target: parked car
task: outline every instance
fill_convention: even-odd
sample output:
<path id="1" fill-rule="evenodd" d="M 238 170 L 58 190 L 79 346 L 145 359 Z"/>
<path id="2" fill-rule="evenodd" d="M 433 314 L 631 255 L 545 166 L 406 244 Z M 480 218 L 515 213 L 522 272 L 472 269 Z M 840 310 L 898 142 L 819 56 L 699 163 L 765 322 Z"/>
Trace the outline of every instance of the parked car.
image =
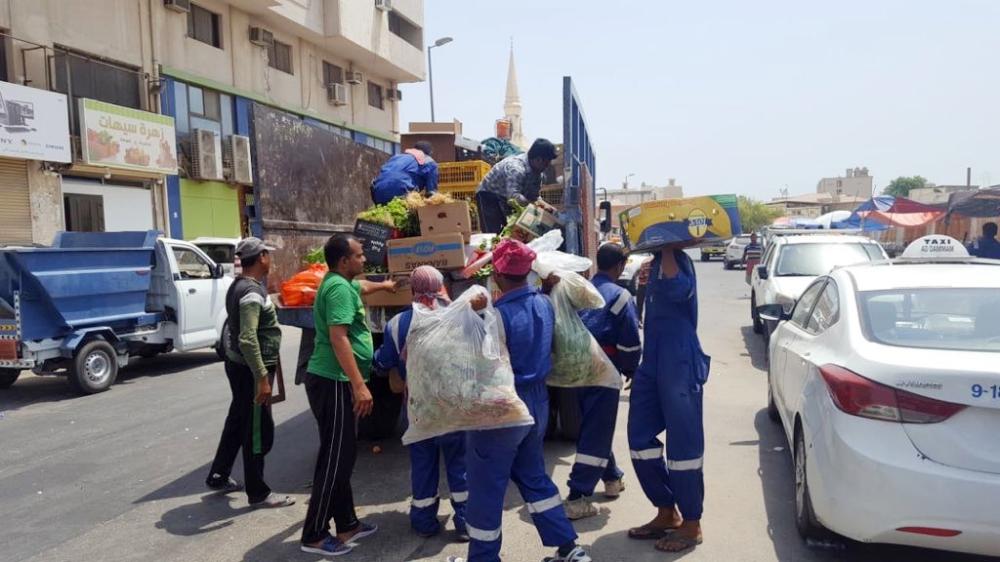
<path id="1" fill-rule="evenodd" d="M 744 250 L 750 242 L 750 235 L 743 236 L 741 235 L 732 239 L 727 246 L 724 257 L 724 269 L 729 270 L 733 269 L 737 266 L 746 266 L 743 260 L 744 254 Z"/>
<path id="2" fill-rule="evenodd" d="M 758 315 L 758 307 L 773 304 L 781 304 L 788 310 L 817 276 L 824 275 L 835 267 L 858 263 L 889 259 L 878 243 L 860 235 L 823 233 L 825 234 L 801 234 L 777 236 L 772 238 L 759 264 L 751 272 L 751 294 L 750 313 L 755 333 L 768 335 L 774 328 L 774 323 L 764 323 Z"/>
<path id="3" fill-rule="evenodd" d="M 903 260 L 842 267 L 813 281 L 789 312 L 776 305 L 761 308 L 764 315 L 779 322 L 769 344 L 768 415 L 783 426 L 794 458 L 796 523 L 804 538 L 822 537 L 828 530 L 861 542 L 889 543 L 985 555 L 1000 554 L 1000 444 L 995 433 L 1000 424 L 1000 374 L 996 367 L 1000 354 L 1000 265 L 975 259 L 955 260 L 955 254 L 967 254 L 958 241 L 933 235 L 915 243 L 930 252 L 906 250 Z M 940 241 L 960 249 L 943 261 L 936 252 Z M 923 253 L 932 259 L 906 259 Z"/>
<path id="4" fill-rule="evenodd" d="M 238 238 L 198 237 L 190 242 L 197 246 L 218 264 L 222 265 L 225 274 L 231 277 L 235 277 L 241 274 L 242 270 L 239 257 L 235 255 L 236 248 L 241 239 Z"/>
<path id="5" fill-rule="evenodd" d="M 704 262 L 710 261 L 714 257 L 724 257 L 728 241 L 722 240 L 714 241 L 700 247 L 700 259 Z"/>
<path id="6" fill-rule="evenodd" d="M 148 357 L 173 350 L 186 351 L 214 347 L 221 356 L 223 331 L 226 320 L 225 296 L 232 279 L 197 247 L 187 242 L 158 237 L 158 232 L 59 232 L 51 248 L 0 249 L 0 356 L 0 388 L 11 387 L 24 369 L 40 374 L 66 375 L 75 388 L 84 394 L 104 391 L 114 383 L 119 368 L 126 366 L 133 355 Z"/>

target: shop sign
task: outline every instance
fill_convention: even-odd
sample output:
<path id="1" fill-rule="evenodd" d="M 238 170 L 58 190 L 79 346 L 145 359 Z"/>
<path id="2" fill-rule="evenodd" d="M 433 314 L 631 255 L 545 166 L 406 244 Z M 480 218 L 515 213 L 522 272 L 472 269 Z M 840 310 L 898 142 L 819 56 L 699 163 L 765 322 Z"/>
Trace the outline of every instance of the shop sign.
<path id="1" fill-rule="evenodd" d="M 143 111 L 89 99 L 79 99 L 79 109 L 81 124 L 82 154 L 84 162 L 88 164 L 171 175 L 177 174 L 177 157 L 174 121 L 172 117 Z"/>
<path id="2" fill-rule="evenodd" d="M 0 156 L 34 160 L 68 163 L 72 161 L 69 129 L 67 97 L 62 94 L 0 81 Z"/>

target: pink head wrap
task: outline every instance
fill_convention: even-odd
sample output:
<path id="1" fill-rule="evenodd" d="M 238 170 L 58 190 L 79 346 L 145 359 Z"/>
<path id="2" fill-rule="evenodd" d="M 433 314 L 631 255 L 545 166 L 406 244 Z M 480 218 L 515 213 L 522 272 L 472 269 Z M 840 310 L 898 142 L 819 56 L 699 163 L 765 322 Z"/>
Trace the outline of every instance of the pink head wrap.
<path id="1" fill-rule="evenodd" d="M 441 300 L 446 303 L 450 302 L 444 289 L 443 277 L 442 273 L 432 266 L 424 265 L 416 268 L 411 272 L 410 279 L 411 290 L 415 301 L 429 307 L 433 307 L 436 301 Z"/>
<path id="2" fill-rule="evenodd" d="M 531 248 L 519 241 L 512 239 L 505 239 L 496 246 L 493 251 L 493 262 L 495 270 L 501 274 L 516 275 L 526 275 L 531 269 L 531 265 L 537 255 Z"/>

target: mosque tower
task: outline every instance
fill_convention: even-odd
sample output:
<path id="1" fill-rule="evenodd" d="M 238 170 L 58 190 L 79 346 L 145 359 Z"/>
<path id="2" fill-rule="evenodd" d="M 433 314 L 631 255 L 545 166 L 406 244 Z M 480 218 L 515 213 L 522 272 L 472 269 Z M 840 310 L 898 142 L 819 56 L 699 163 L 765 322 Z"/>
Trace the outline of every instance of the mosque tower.
<path id="1" fill-rule="evenodd" d="M 525 141 L 522 118 L 522 105 L 519 97 L 514 59 L 513 46 L 513 42 L 511 46 L 507 78 L 504 108 L 504 119 L 511 123 L 511 142 L 517 146 L 526 149 L 527 145 Z"/>

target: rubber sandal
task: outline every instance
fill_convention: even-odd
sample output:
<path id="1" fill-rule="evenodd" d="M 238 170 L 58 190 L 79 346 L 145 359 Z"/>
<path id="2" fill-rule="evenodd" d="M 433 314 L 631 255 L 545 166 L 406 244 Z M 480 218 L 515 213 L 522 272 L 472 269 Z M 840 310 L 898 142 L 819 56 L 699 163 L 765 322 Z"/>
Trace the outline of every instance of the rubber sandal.
<path id="1" fill-rule="evenodd" d="M 295 501 L 294 499 L 288 496 L 278 496 L 277 494 L 271 493 L 263 500 L 259 502 L 254 502 L 249 504 L 251 508 L 258 509 L 267 509 L 288 507 L 294 505 Z"/>
<path id="2" fill-rule="evenodd" d="M 639 526 L 628 530 L 628 537 L 637 540 L 658 540 L 664 538 L 675 531 L 677 528 L 658 528 L 647 525 Z"/>
<path id="3" fill-rule="evenodd" d="M 703 540 L 701 536 L 695 537 L 676 536 L 668 536 L 658 540 L 654 547 L 657 551 L 669 553 L 680 553 L 702 544 Z M 661 545 L 661 543 L 671 543 L 679 546 L 676 548 L 667 548 Z"/>

